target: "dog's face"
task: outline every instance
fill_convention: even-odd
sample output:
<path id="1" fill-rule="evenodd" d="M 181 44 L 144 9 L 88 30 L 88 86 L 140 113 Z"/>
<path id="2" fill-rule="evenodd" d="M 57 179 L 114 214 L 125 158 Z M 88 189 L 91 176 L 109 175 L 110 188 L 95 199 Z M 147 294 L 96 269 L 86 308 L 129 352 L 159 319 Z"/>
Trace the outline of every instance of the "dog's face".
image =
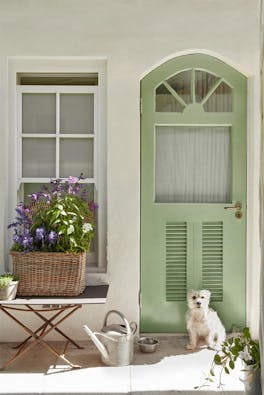
<path id="1" fill-rule="evenodd" d="M 191 290 L 188 294 L 188 300 L 187 298 L 189 310 L 190 308 L 191 310 L 196 309 L 202 309 L 204 310 L 208 308 L 209 303 L 211 294 L 209 290 L 200 290 L 194 291 L 196 290 Z"/>

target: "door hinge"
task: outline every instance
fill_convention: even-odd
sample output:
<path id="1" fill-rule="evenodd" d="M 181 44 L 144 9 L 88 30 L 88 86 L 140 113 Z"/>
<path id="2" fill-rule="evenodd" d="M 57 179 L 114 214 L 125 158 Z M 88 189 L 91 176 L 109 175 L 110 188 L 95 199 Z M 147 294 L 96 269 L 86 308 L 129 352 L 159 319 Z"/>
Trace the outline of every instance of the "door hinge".
<path id="1" fill-rule="evenodd" d="M 143 101 L 141 96 L 140 101 L 140 114 L 144 113 L 143 112 Z"/>

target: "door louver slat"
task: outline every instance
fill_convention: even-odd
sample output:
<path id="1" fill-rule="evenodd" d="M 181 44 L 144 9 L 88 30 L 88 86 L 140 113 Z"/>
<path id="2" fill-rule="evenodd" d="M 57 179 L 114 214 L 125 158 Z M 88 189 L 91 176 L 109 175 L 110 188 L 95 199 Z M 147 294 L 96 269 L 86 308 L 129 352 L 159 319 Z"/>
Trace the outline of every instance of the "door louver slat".
<path id="1" fill-rule="evenodd" d="M 202 280 L 203 288 L 211 290 L 211 301 L 223 301 L 223 222 L 204 222 L 202 225 Z"/>
<path id="2" fill-rule="evenodd" d="M 167 223 L 165 231 L 166 245 L 166 301 L 182 301 L 186 300 L 187 276 L 187 225 L 184 221 L 180 223 Z"/>

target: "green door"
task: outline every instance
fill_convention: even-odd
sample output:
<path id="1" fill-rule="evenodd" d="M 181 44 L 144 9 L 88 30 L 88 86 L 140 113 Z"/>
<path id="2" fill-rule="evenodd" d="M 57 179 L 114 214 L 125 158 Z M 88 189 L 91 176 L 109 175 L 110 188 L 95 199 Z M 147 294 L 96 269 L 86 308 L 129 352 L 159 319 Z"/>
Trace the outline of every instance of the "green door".
<path id="1" fill-rule="evenodd" d="M 231 67 L 221 61 L 206 55 L 193 54 L 180 57 L 167 62 L 147 75 L 142 81 L 141 92 L 142 107 L 141 116 L 141 331 L 152 332 L 185 332 L 186 293 L 191 289 L 210 289 L 212 296 L 212 306 L 217 309 L 227 330 L 233 325 L 241 326 L 245 324 L 246 234 L 246 143 L 247 79 Z"/>

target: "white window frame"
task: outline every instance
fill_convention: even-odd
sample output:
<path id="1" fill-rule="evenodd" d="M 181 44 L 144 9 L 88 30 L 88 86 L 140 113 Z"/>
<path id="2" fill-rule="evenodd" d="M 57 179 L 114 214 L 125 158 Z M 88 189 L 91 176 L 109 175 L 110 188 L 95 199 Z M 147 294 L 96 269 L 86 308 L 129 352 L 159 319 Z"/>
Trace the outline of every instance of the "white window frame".
<path id="1" fill-rule="evenodd" d="M 72 92 L 70 93 L 90 92 L 94 93 L 95 97 L 94 107 L 98 115 L 94 120 L 94 175 L 93 179 L 88 179 L 89 182 L 94 182 L 95 194 L 99 208 L 97 213 L 98 217 L 98 252 L 96 265 L 87 265 L 88 272 L 106 272 L 106 266 L 107 235 L 106 186 L 106 96 L 105 92 L 106 68 L 106 63 L 105 59 L 74 58 L 36 58 L 10 59 L 9 62 L 9 127 L 10 131 L 9 138 L 9 181 L 10 179 L 9 192 L 8 223 L 10 223 L 14 216 L 14 209 L 19 199 L 19 192 L 21 183 L 25 182 L 39 182 L 39 179 L 31 178 L 22 179 L 21 152 L 22 146 L 21 125 L 21 100 L 22 92 L 30 92 L 35 93 L 40 92 Z M 58 74 L 69 73 L 98 73 L 98 86 L 57 86 L 51 85 L 39 86 L 17 85 L 17 75 L 20 73 L 54 73 Z M 9 249 L 12 242 L 10 234 L 6 249 Z M 40 182 L 47 182 L 50 180 L 42 178 Z M 56 125 L 56 139 L 58 128 L 58 119 Z M 34 135 L 27 133 L 26 137 Z M 79 137 L 76 133 L 73 137 Z M 70 138 L 68 133 L 66 138 Z M 35 137 L 40 134 L 34 134 Z M 55 168 L 58 169 L 58 163 Z M 86 136 L 82 134 L 81 137 Z"/>

